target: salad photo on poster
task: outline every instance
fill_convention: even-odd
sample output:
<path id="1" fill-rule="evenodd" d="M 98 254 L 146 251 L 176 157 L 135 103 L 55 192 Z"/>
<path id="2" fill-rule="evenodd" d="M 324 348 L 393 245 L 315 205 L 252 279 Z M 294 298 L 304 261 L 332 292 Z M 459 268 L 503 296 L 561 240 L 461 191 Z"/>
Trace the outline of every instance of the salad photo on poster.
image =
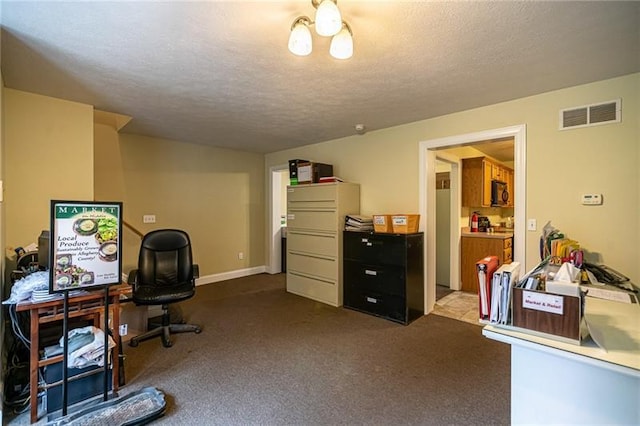
<path id="1" fill-rule="evenodd" d="M 122 203 L 115 202 L 51 201 L 51 232 L 49 256 L 50 274 L 50 292 L 57 292 L 118 284 L 121 280 L 121 257 Z"/>

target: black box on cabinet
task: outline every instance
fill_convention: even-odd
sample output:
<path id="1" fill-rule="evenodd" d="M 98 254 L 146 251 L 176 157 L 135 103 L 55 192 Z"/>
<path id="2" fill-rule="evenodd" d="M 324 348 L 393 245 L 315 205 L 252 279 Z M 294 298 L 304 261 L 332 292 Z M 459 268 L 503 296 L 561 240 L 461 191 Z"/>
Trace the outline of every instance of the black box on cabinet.
<path id="1" fill-rule="evenodd" d="M 309 160 L 296 159 L 292 159 L 294 160 L 289 160 L 289 171 L 290 185 L 297 185 L 298 183 L 298 164 L 301 163 L 307 163 L 308 161 Z"/>
<path id="2" fill-rule="evenodd" d="M 424 278 L 423 255 L 423 233 L 403 234 L 378 234 L 370 232 L 358 232 L 344 231 L 343 240 L 343 305 L 348 308 L 385 318 L 406 325 L 424 314 Z"/>

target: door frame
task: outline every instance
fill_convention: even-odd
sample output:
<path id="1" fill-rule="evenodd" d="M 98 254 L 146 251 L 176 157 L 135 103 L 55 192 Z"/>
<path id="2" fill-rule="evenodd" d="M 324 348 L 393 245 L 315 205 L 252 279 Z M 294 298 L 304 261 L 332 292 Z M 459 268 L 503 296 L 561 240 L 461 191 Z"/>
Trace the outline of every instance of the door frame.
<path id="1" fill-rule="evenodd" d="M 526 257 L 526 226 L 525 222 L 526 206 L 526 124 L 521 124 L 508 127 L 427 140 L 419 142 L 419 199 L 420 227 L 425 233 L 425 239 L 423 259 L 425 267 L 424 282 L 424 297 L 425 315 L 433 310 L 435 303 L 436 278 L 435 273 L 436 262 L 435 239 L 436 228 L 435 223 L 435 160 L 438 155 L 436 149 L 458 146 L 467 145 L 477 142 L 510 137 L 514 137 L 514 185 L 516 196 L 514 208 L 514 233 L 513 260 L 524 264 Z M 460 225 L 451 230 L 451 239 L 456 241 L 455 247 L 459 247 L 460 233 Z M 453 267 L 459 271 L 459 260 Z"/>
<path id="2" fill-rule="evenodd" d="M 447 163 L 451 166 L 450 175 L 450 250 L 449 255 L 450 265 L 459 265 L 460 250 L 459 249 L 460 243 L 459 232 L 460 226 L 461 198 L 460 181 L 461 183 L 461 161 L 456 157 L 445 152 L 436 152 L 435 159 Z M 453 290 L 461 290 L 460 273 L 460 268 L 449 267 L 449 288 Z M 434 208 L 432 213 L 435 217 L 435 192 L 434 195 Z M 434 269 L 435 267 L 435 257 L 434 259 Z M 434 220 L 434 230 L 435 228 L 435 219 Z M 433 172 L 435 176 L 435 168 Z"/>
<path id="3" fill-rule="evenodd" d="M 267 237 L 266 241 L 267 251 L 266 273 L 274 274 L 282 272 L 281 263 L 281 237 L 279 232 L 281 227 L 280 221 L 279 208 L 281 201 L 282 170 L 288 170 L 288 164 L 272 166 L 270 166 L 267 181 L 267 198 Z"/>

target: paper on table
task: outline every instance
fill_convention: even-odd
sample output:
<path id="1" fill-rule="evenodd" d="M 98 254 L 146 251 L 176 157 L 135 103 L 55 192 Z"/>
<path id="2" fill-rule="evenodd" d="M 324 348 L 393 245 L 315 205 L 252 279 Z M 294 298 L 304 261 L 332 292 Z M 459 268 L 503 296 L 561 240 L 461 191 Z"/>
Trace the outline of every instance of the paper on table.
<path id="1" fill-rule="evenodd" d="M 602 288 L 596 288 L 591 286 L 589 287 L 583 287 L 583 289 L 587 290 L 587 296 L 603 299 L 626 303 L 637 303 L 637 301 L 633 295 L 622 291 L 610 290 Z"/>
<path id="2" fill-rule="evenodd" d="M 585 320 L 590 335 L 595 344 L 606 352 L 607 351 L 605 344 L 605 334 L 602 330 L 595 326 L 590 322 L 587 317 Z"/>

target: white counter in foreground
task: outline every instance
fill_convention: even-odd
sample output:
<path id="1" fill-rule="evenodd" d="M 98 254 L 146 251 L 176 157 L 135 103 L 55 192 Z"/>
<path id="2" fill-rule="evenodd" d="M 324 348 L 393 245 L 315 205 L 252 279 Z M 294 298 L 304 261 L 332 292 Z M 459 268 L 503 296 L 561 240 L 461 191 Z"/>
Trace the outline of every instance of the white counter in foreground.
<path id="1" fill-rule="evenodd" d="M 586 320 L 603 334 L 606 351 L 588 339 L 580 345 L 562 342 L 490 325 L 484 326 L 483 333 L 487 338 L 511 344 L 511 424 L 613 424 L 640 425 L 640 305 L 587 298 L 585 310 Z"/>

